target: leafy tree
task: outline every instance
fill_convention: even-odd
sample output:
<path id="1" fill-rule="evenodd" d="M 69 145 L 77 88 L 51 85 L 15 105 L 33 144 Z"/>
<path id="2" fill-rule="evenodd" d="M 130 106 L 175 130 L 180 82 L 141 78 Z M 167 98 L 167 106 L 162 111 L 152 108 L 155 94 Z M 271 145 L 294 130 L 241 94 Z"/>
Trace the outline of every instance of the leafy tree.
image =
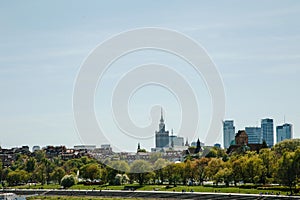
<path id="1" fill-rule="evenodd" d="M 201 158 L 195 161 L 194 165 L 194 169 L 196 173 L 196 175 L 198 178 L 200 185 L 203 185 L 203 183 L 206 177 L 206 175 L 205 171 L 207 166 L 208 166 L 208 161 L 209 163 L 210 159 L 204 157 L 202 158 Z"/>
<path id="2" fill-rule="evenodd" d="M 8 173 L 7 177 L 7 181 L 10 186 L 16 185 L 19 184 L 19 183 L 21 179 L 19 175 L 16 171 L 12 171 Z"/>
<path id="3" fill-rule="evenodd" d="M 155 161 L 154 166 L 154 167 L 156 178 L 160 184 L 163 184 L 165 176 L 165 174 L 163 168 L 165 168 L 166 167 L 168 163 L 165 159 L 159 158 L 159 159 Z"/>
<path id="4" fill-rule="evenodd" d="M 3 166 L 1 159 L 0 162 L 0 182 L 2 182 Z"/>
<path id="5" fill-rule="evenodd" d="M 27 156 L 25 155 L 23 155 L 19 153 L 17 153 L 16 156 L 15 161 L 11 164 L 10 168 L 14 171 L 18 169 L 21 170 L 21 169 L 25 169 L 25 160 L 27 160 Z"/>
<path id="6" fill-rule="evenodd" d="M 279 159 L 277 169 L 276 177 L 280 183 L 281 183 L 289 187 L 292 193 L 292 189 L 297 183 L 297 176 L 299 173 L 299 158 L 296 158 L 299 156 L 300 150 L 296 151 L 298 155 L 295 155 L 295 152 L 285 152 L 281 158 Z"/>
<path id="7" fill-rule="evenodd" d="M 289 140 L 285 140 L 278 143 L 272 148 L 275 152 L 276 155 L 280 157 L 281 156 L 286 152 L 292 152 L 296 151 L 297 148 L 300 147 L 300 139 L 287 139 Z"/>
<path id="8" fill-rule="evenodd" d="M 37 166 L 32 174 L 33 177 L 32 178 L 34 181 L 39 182 L 43 185 L 46 183 L 46 177 L 45 166 L 42 164 L 41 164 Z"/>
<path id="9" fill-rule="evenodd" d="M 88 161 L 84 159 L 83 160 L 77 159 L 71 159 L 69 160 L 68 161 L 64 163 L 63 167 L 67 174 L 72 174 L 70 173 L 76 174 L 77 172 L 84 164 L 82 161 Z"/>
<path id="10" fill-rule="evenodd" d="M 217 158 L 218 157 L 218 153 L 217 149 L 213 148 L 211 148 L 206 156 L 206 158 Z"/>
<path id="11" fill-rule="evenodd" d="M 109 181 L 109 179 L 108 168 L 102 165 L 100 167 L 101 175 L 101 179 L 104 183 L 108 183 Z"/>
<path id="12" fill-rule="evenodd" d="M 127 183 L 129 180 L 128 176 L 125 174 L 117 174 L 115 177 L 115 179 L 114 184 L 117 185 L 121 185 Z"/>
<path id="13" fill-rule="evenodd" d="M 245 183 L 246 177 L 243 169 L 247 158 L 243 156 L 237 157 L 239 156 L 232 156 L 229 161 L 231 164 L 233 176 L 232 177 L 233 180 L 235 185 L 236 186 L 239 181 L 244 181 Z"/>
<path id="14" fill-rule="evenodd" d="M 117 185 L 121 185 L 123 181 L 123 179 L 122 181 L 123 177 L 122 174 L 117 174 L 115 177 L 114 184 Z"/>
<path id="15" fill-rule="evenodd" d="M 263 169 L 264 169 L 262 172 L 261 182 L 265 184 L 266 183 L 272 183 L 273 181 L 273 175 L 274 171 L 275 163 L 277 160 L 274 151 L 268 148 L 264 149 L 261 149 L 259 153 L 259 157 L 262 161 Z"/>
<path id="16" fill-rule="evenodd" d="M 187 184 L 188 180 L 192 182 L 193 183 L 195 179 L 195 171 L 193 169 L 192 162 L 189 160 L 188 159 L 185 163 L 181 163 L 184 164 L 183 169 L 184 169 L 183 172 L 184 172 L 183 175 L 183 180 L 185 184 L 186 182 Z"/>
<path id="17" fill-rule="evenodd" d="M 83 178 L 92 180 L 99 179 L 100 177 L 100 169 L 98 165 L 99 164 L 95 164 L 92 163 L 88 164 L 87 164 L 83 166 L 80 170 L 81 177 L 83 177 Z"/>
<path id="18" fill-rule="evenodd" d="M 140 185 L 142 185 L 146 182 L 147 178 L 147 174 L 151 169 L 150 163 L 144 160 L 135 160 L 132 164 L 130 168 L 130 172 L 133 176 L 134 179 L 138 181 Z"/>
<path id="19" fill-rule="evenodd" d="M 26 170 L 28 172 L 33 172 L 35 169 L 36 163 L 36 159 L 34 157 L 30 157 L 26 162 L 25 166 L 26 165 L 25 171 Z"/>
<path id="20" fill-rule="evenodd" d="M 294 160 L 295 164 L 295 173 L 297 174 L 298 182 L 299 184 L 300 179 L 299 181 L 300 175 L 300 148 L 299 146 L 295 152 Z"/>
<path id="21" fill-rule="evenodd" d="M 246 178 L 247 182 L 256 183 L 258 183 L 260 179 L 261 175 L 262 177 L 262 173 L 264 170 L 264 168 L 262 164 L 262 160 L 259 158 L 257 154 L 253 154 L 255 155 L 249 155 L 251 156 L 247 158 L 243 169 L 244 173 L 246 176 Z"/>
<path id="22" fill-rule="evenodd" d="M 13 171 L 9 172 L 7 177 L 7 181 L 10 186 L 17 185 L 23 183 L 27 183 L 27 182 L 29 178 L 28 172 L 27 172 L 24 170 L 15 170 L 17 171 Z"/>
<path id="23" fill-rule="evenodd" d="M 64 169 L 61 167 L 55 167 L 54 171 L 50 174 L 51 178 L 51 180 L 59 184 L 61 183 L 61 179 L 64 177 L 65 173 Z"/>
<path id="24" fill-rule="evenodd" d="M 47 184 L 49 184 L 51 179 L 50 173 L 53 171 L 55 166 L 49 159 L 45 158 L 42 160 L 42 165 L 44 166 L 43 168 L 45 173 L 46 179 Z"/>
<path id="25" fill-rule="evenodd" d="M 9 172 L 13 171 L 9 168 L 7 167 L 5 167 L 2 171 L 2 181 L 7 180 L 7 179 Z"/>
<path id="26" fill-rule="evenodd" d="M 118 171 L 117 172 L 121 174 L 126 173 L 128 173 L 130 169 L 130 168 L 127 162 L 125 161 L 112 161 L 114 162 L 110 162 L 109 165 L 110 166 L 114 169 Z"/>
<path id="27" fill-rule="evenodd" d="M 57 156 L 59 157 L 54 157 L 52 160 L 53 164 L 58 167 L 59 167 L 63 166 L 64 162 L 61 157 L 62 156 Z"/>
<path id="28" fill-rule="evenodd" d="M 118 172 L 117 170 L 113 168 L 108 165 L 105 169 L 106 169 L 106 177 L 107 183 L 108 181 L 110 185 L 114 185 L 115 183 L 115 177 L 118 173 Z"/>
<path id="29" fill-rule="evenodd" d="M 96 160 L 94 159 L 92 159 L 86 156 L 83 156 L 79 159 L 82 164 L 85 165 L 92 163 L 96 163 Z"/>
<path id="30" fill-rule="evenodd" d="M 61 186 L 65 187 L 63 188 L 68 188 L 72 186 L 76 183 L 76 180 L 74 176 L 72 175 L 66 175 L 62 178 L 61 182 Z"/>
<path id="31" fill-rule="evenodd" d="M 224 163 L 221 159 L 217 158 L 212 158 L 208 163 L 208 165 L 206 169 L 206 173 L 209 179 L 217 181 L 216 180 L 217 180 L 215 176 L 218 172 L 219 170 L 223 168 L 223 163 Z M 219 182 L 216 182 L 216 183 L 217 184 Z"/>
<path id="32" fill-rule="evenodd" d="M 150 159 L 149 159 L 151 163 L 155 163 L 158 159 L 162 158 L 162 153 L 158 152 L 154 152 L 156 153 L 152 153 L 150 156 Z"/>
<path id="33" fill-rule="evenodd" d="M 45 151 L 43 150 L 39 150 L 34 152 L 34 157 L 37 161 L 38 162 L 42 162 L 42 160 L 46 158 Z"/>
<path id="34" fill-rule="evenodd" d="M 214 174 L 214 179 L 216 183 L 217 186 L 219 182 L 224 182 L 227 188 L 228 186 L 229 188 L 229 184 L 233 179 L 233 172 L 232 168 L 228 167 L 226 167 L 219 169 L 219 170 L 215 176 Z"/>
<path id="35" fill-rule="evenodd" d="M 168 165 L 163 169 L 164 171 L 164 173 L 169 182 L 169 184 L 173 184 L 174 186 L 181 181 L 182 181 L 184 172 L 184 163 L 174 163 L 169 165 Z"/>
<path id="36" fill-rule="evenodd" d="M 145 153 L 146 151 L 146 149 L 140 149 L 136 152 L 140 152 Z"/>

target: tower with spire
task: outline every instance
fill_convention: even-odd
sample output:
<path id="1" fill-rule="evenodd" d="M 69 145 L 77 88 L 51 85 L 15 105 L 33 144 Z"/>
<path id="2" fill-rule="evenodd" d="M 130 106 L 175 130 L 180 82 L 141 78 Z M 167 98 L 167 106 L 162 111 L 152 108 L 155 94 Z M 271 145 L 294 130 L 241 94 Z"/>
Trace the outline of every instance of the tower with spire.
<path id="1" fill-rule="evenodd" d="M 140 143 L 138 143 L 138 147 L 137 150 L 138 152 L 141 148 L 140 147 Z"/>
<path id="2" fill-rule="evenodd" d="M 163 111 L 161 107 L 161 116 L 159 126 L 159 132 L 165 132 L 165 125 L 163 117 Z"/>
<path id="3" fill-rule="evenodd" d="M 198 137 L 197 144 L 196 148 L 195 153 L 198 153 L 202 151 L 201 144 L 199 139 Z"/>
<path id="4" fill-rule="evenodd" d="M 160 148 L 169 147 L 169 131 L 166 131 L 165 129 L 165 125 L 163 115 L 163 110 L 161 107 L 161 114 L 159 126 L 159 130 L 155 132 L 155 144 L 156 148 Z"/>

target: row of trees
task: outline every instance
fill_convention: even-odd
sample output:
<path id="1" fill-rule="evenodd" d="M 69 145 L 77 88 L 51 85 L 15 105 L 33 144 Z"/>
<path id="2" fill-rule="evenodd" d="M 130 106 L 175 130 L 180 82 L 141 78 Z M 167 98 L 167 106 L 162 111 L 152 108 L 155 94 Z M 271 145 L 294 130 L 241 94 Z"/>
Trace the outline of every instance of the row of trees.
<path id="1" fill-rule="evenodd" d="M 98 164 L 96 160 L 86 157 L 82 157 L 79 159 L 72 159 L 67 161 L 63 161 L 60 157 L 56 157 L 52 159 L 46 158 L 45 152 L 41 150 L 42 151 L 36 151 L 33 156 L 29 157 L 26 155 L 18 154 L 15 162 L 11 163 L 10 167 L 3 168 L 0 161 L 0 175 L 2 183 L 6 182 L 10 185 L 16 185 L 28 183 L 28 182 L 35 183 L 47 184 L 52 183 L 60 184 L 62 179 L 66 175 L 72 175 L 77 176 L 80 170 L 80 177 L 88 179 L 95 179 L 101 177 L 100 170 L 101 165 Z"/>
<path id="2" fill-rule="evenodd" d="M 287 140 L 275 145 L 272 149 L 265 148 L 257 152 L 250 151 L 235 153 L 229 156 L 221 149 L 214 148 L 204 157 L 197 158 L 187 157 L 184 163 L 172 163 L 161 158 L 152 161 L 152 163 L 144 160 L 136 160 L 130 165 L 124 161 L 113 161 L 103 164 L 94 159 L 86 157 L 64 161 L 58 157 L 51 159 L 46 158 L 44 151 L 36 151 L 34 156 L 18 155 L 16 161 L 7 168 L 0 167 L 0 172 L 1 180 L 11 185 L 25 184 L 29 182 L 37 182 L 43 184 L 55 183 L 60 185 L 64 176 L 71 175 L 78 178 L 101 181 L 103 183 L 118 184 L 122 184 L 135 181 L 142 185 L 146 183 L 151 184 L 197 184 L 201 185 L 204 181 L 209 180 L 214 181 L 215 184 L 224 183 L 228 186 L 231 183 L 237 184 L 241 182 L 246 183 L 260 184 L 271 183 L 277 183 L 288 186 L 292 189 L 299 183 L 300 171 L 300 140 L 295 139 L 293 140 Z"/>

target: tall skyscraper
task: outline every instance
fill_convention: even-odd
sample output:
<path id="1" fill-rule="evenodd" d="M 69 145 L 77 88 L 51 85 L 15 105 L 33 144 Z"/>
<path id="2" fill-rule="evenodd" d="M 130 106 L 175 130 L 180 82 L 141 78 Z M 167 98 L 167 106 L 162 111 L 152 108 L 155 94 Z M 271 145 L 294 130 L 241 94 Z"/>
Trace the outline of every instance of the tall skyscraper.
<path id="1" fill-rule="evenodd" d="M 248 135 L 248 143 L 251 144 L 262 144 L 262 135 L 261 128 L 259 127 L 246 127 L 245 130 Z"/>
<path id="2" fill-rule="evenodd" d="M 292 137 L 292 125 L 290 124 L 284 123 L 286 124 L 281 125 L 283 126 L 278 126 L 276 127 L 276 131 L 277 143 L 282 141 L 286 139 L 291 139 Z"/>
<path id="3" fill-rule="evenodd" d="M 268 147 L 272 147 L 274 144 L 274 130 L 273 119 L 265 118 L 267 119 L 262 119 L 261 122 L 261 127 L 262 139 L 267 143 Z"/>
<path id="4" fill-rule="evenodd" d="M 226 120 L 224 121 L 223 122 L 223 134 L 224 144 L 224 148 L 229 148 L 230 145 L 232 140 L 234 140 L 235 136 L 235 130 L 234 121 L 232 120 Z"/>
<path id="5" fill-rule="evenodd" d="M 165 125 L 163 117 L 163 112 L 161 109 L 161 117 L 159 125 L 159 130 L 155 132 L 155 138 L 156 144 L 156 148 L 160 148 L 169 147 L 169 131 L 166 131 L 165 129 Z"/>

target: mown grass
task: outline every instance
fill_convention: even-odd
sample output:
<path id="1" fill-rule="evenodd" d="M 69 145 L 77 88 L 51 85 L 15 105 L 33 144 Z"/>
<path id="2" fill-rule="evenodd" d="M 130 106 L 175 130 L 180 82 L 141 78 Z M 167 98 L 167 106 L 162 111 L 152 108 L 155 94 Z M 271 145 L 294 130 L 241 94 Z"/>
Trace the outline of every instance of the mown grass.
<path id="1" fill-rule="evenodd" d="M 247 189 L 245 188 L 236 187 L 230 186 L 232 187 L 226 187 L 222 186 L 218 187 L 209 185 L 203 186 L 186 186 L 178 185 L 177 187 L 162 185 L 146 185 L 139 187 L 139 185 L 137 184 L 130 184 L 117 186 L 107 185 L 86 185 L 78 184 L 69 188 L 69 189 L 90 190 L 124 190 L 124 186 L 131 187 L 137 187 L 137 190 L 148 191 L 154 191 L 152 190 L 161 191 L 171 191 L 182 192 L 183 190 L 187 192 L 192 192 L 190 191 L 199 192 L 203 192 L 226 193 L 237 193 L 252 194 L 267 193 L 271 194 L 271 193 L 275 194 L 279 192 L 282 194 L 286 194 L 286 188 L 282 186 L 282 189 L 274 188 L 271 187 L 263 189 L 259 188 L 258 189 L 252 188 Z M 28 189 L 58 189 L 62 188 L 58 185 L 56 184 L 42 185 L 39 184 L 35 185 L 29 185 L 17 186 L 13 188 Z"/>
<path id="2" fill-rule="evenodd" d="M 81 197 L 67 196 L 62 197 L 58 196 L 38 196 L 34 197 L 30 197 L 26 199 L 31 200 L 121 200 L 125 198 L 120 198 L 112 197 L 113 198 L 105 197 L 88 197 L 90 196 L 85 197 Z M 141 200 L 144 198 L 127 198 L 125 199 L 136 200 Z"/>

